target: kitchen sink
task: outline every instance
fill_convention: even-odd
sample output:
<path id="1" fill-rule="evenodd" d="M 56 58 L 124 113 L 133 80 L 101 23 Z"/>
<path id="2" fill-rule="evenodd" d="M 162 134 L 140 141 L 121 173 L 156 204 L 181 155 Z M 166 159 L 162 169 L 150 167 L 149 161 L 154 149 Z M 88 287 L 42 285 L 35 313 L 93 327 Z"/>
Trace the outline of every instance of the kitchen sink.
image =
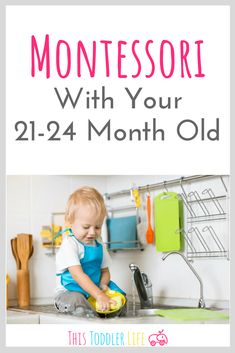
<path id="1" fill-rule="evenodd" d="M 142 308 L 144 309 L 139 308 L 135 310 L 133 310 L 129 309 L 126 314 L 125 316 L 128 317 L 134 317 L 132 316 L 141 317 L 152 316 L 156 316 L 156 313 L 158 309 L 170 309 L 183 308 L 187 308 L 185 307 L 174 306 L 166 305 L 159 305 L 151 308 Z"/>
<path id="2" fill-rule="evenodd" d="M 157 314 L 157 310 L 178 309 L 197 309 L 197 307 L 181 306 L 162 305 L 158 305 L 151 308 L 142 308 L 144 309 L 139 308 L 134 311 L 135 310 L 128 309 L 127 313 L 126 313 L 125 317 L 145 317 L 156 316 Z M 206 310 L 215 311 L 219 311 L 223 310 L 215 307 L 211 307 L 209 308 L 205 308 Z"/>
<path id="3" fill-rule="evenodd" d="M 151 308 L 145 308 L 141 309 L 138 303 L 133 309 L 132 303 L 128 302 L 127 312 L 123 316 L 119 317 L 114 317 L 115 321 L 124 319 L 125 320 L 137 318 L 141 318 L 141 320 L 147 318 L 155 317 L 155 319 L 160 318 L 158 315 L 158 310 L 173 309 L 196 309 L 196 306 L 192 307 L 167 305 L 155 305 Z M 64 316 L 64 319 L 73 318 L 74 320 L 75 316 L 73 315 L 65 314 L 61 314 L 57 312 L 57 311 L 53 305 L 33 305 L 28 308 L 23 310 L 18 308 L 11 308 L 12 312 L 13 311 L 24 313 L 32 313 L 40 315 L 50 315 L 50 317 L 61 318 Z M 206 308 L 207 310 L 218 311 L 223 311 L 223 309 L 215 308 Z M 99 318 L 90 317 L 96 320 Z M 89 318 L 87 317 L 79 316 L 82 318 Z"/>

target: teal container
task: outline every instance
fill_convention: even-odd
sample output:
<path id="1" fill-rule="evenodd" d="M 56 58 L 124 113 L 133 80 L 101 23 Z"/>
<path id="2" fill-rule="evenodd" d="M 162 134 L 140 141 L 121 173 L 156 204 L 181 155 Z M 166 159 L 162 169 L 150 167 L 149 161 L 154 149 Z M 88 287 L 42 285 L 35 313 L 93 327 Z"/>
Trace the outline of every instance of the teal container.
<path id="1" fill-rule="evenodd" d="M 108 236 L 109 242 L 108 248 L 111 249 L 136 248 L 137 234 L 137 223 L 136 216 L 128 216 L 130 217 L 111 218 L 107 219 Z M 114 242 L 116 243 L 111 243 Z"/>

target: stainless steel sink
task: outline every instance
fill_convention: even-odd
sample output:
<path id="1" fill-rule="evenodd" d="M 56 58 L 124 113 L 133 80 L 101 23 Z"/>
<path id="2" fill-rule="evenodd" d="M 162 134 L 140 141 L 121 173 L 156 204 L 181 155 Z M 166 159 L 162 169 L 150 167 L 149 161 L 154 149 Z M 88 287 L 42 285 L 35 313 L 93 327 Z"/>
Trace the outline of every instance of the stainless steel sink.
<path id="1" fill-rule="evenodd" d="M 128 317 L 135 317 L 133 316 L 139 317 L 156 316 L 157 312 L 157 309 L 173 309 L 178 307 L 166 305 L 159 305 L 151 308 L 146 308 L 142 309 L 140 308 L 136 308 L 136 310 L 134 310 L 130 308 L 128 308 L 128 310 L 125 316 Z"/>
<path id="2" fill-rule="evenodd" d="M 139 309 L 137 312 L 137 316 L 141 316 L 139 317 L 146 316 L 156 316 L 157 312 L 157 309 L 161 309 L 159 308 L 150 308 L 146 309 Z"/>
<path id="3" fill-rule="evenodd" d="M 196 307 L 183 306 L 179 306 L 161 305 L 157 305 L 159 306 L 155 306 L 152 308 L 148 308 L 142 309 L 138 308 L 136 311 L 129 309 L 126 314 L 125 317 L 145 317 L 156 316 L 157 314 L 157 310 L 160 309 L 195 309 Z M 213 307 L 205 309 L 215 311 L 223 310 L 221 309 Z"/>

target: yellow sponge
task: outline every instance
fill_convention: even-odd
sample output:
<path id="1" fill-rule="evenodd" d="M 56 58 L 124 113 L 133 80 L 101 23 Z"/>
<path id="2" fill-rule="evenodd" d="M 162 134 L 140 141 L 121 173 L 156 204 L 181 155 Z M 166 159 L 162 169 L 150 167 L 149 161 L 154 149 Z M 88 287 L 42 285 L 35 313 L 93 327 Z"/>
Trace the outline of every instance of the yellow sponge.
<path id="1" fill-rule="evenodd" d="M 116 311 L 120 309 L 125 303 L 125 297 L 120 293 L 112 290 L 108 290 L 104 293 L 109 297 L 115 301 L 115 305 L 114 303 L 110 304 L 110 308 L 109 311 Z M 95 310 L 99 312 L 101 309 L 97 302 L 96 302 L 94 298 L 91 297 L 87 300 L 94 306 L 95 304 Z"/>
<path id="2" fill-rule="evenodd" d="M 108 297 L 112 298 L 114 295 L 118 295 L 116 294 L 118 293 L 113 290 L 107 289 L 109 290 L 105 291 L 105 293 Z"/>
<path id="3" fill-rule="evenodd" d="M 119 310 L 121 308 L 122 304 L 122 298 L 120 296 L 116 296 L 112 299 L 117 303 L 115 304 L 111 303 L 110 308 L 112 310 Z"/>

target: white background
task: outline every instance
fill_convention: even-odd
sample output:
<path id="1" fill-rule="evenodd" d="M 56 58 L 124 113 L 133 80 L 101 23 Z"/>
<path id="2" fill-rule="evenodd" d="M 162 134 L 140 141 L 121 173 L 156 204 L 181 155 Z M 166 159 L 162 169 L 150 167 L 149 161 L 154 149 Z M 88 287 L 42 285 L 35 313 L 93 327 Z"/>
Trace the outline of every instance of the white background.
<path id="1" fill-rule="evenodd" d="M 146 7 L 80 7 L 22 7 L 7 7 L 7 125 L 7 154 L 6 158 L 7 174 L 152 174 L 229 174 L 229 7 L 193 7 Z M 149 72 L 147 62 L 143 62 L 143 73 L 139 79 L 116 79 L 115 49 L 111 54 L 111 77 L 105 79 L 102 65 L 97 67 L 97 75 L 94 79 L 76 77 L 76 42 L 81 39 L 88 48 L 92 40 L 111 39 L 115 44 L 117 40 L 125 40 L 129 43 L 138 38 L 142 43 L 150 39 L 154 41 L 151 52 L 155 50 L 156 75 L 150 79 L 144 78 L 145 71 Z M 87 141 L 87 122 L 89 118 L 100 130 L 110 118 L 113 129 L 143 128 L 145 120 L 151 122 L 155 117 L 161 128 L 165 129 L 166 141 L 108 141 L 103 137 L 97 137 L 92 141 Z M 69 107 L 62 110 L 52 88 L 57 87 L 61 90 L 67 87 L 75 94 L 81 86 L 85 90 L 99 89 L 102 85 L 106 86 L 107 94 L 114 97 L 115 109 L 85 109 L 84 104 L 80 104 L 75 110 Z M 47 121 L 56 120 L 61 124 L 61 132 L 73 120 L 77 133 L 76 139 L 72 142 L 65 136 L 60 142 L 47 141 L 41 137 L 32 142 L 19 142 L 14 140 L 18 135 L 13 126 L 19 120 L 29 121 L 35 119 L 37 132 L 45 132 Z M 180 140 L 176 133 L 176 126 L 182 119 L 192 119 L 199 124 L 203 117 L 206 121 L 206 129 L 215 128 L 215 119 L 220 117 L 220 141 L 201 141 L 199 137 L 189 142 Z M 43 46 L 45 34 L 50 34 L 51 46 L 51 79 L 46 79 L 44 73 L 37 73 L 35 78 L 30 77 L 30 35 L 35 35 L 39 43 Z M 192 75 L 195 71 L 195 40 L 204 40 L 202 47 L 202 61 L 205 78 L 180 79 L 179 48 L 179 40 L 187 40 L 191 46 L 190 62 Z M 160 76 L 158 68 L 159 43 L 165 38 L 175 44 L 176 63 L 175 76 L 166 80 Z M 65 80 L 57 78 L 55 67 L 55 47 L 60 38 L 71 44 L 72 60 L 72 74 Z M 146 96 L 161 97 L 184 97 L 179 110 L 146 109 L 140 104 Z M 133 90 L 143 87 L 137 110 L 131 110 L 123 88 L 128 87 Z M 126 52 L 127 58 L 122 70 L 130 74 L 136 72 L 135 62 L 128 54 L 128 46 Z"/>
<path id="2" fill-rule="evenodd" d="M 6 331 L 7 335 L 6 340 L 6 345 L 18 347 L 21 346 L 55 346 L 59 347 L 64 346 L 69 346 L 69 341 L 68 336 L 68 331 L 77 332 L 85 332 L 86 338 L 87 340 L 86 345 L 87 346 L 91 346 L 90 335 L 90 331 L 101 333 L 115 334 L 124 332 L 124 341 L 125 347 L 132 346 L 140 347 L 142 342 L 137 343 L 137 342 L 130 341 L 128 346 L 128 333 L 129 331 L 132 338 L 132 333 L 144 333 L 144 345 L 141 347 L 151 347 L 148 341 L 148 336 L 164 329 L 164 332 L 167 336 L 168 340 L 168 344 L 162 347 L 190 347 L 194 346 L 209 347 L 229 347 L 229 325 L 221 325 L 217 324 L 211 325 L 194 324 L 190 325 L 171 325 L 142 325 L 138 324 L 132 325 L 117 325 L 119 324 L 112 325 L 108 324 L 100 325 L 56 325 L 56 326 L 48 324 L 49 325 L 27 325 L 27 330 L 25 325 L 6 325 Z M 86 346 L 74 346 L 70 346 L 74 348 L 81 348 Z M 153 349 L 159 349 L 160 347 L 158 343 Z M 11 340 L 13 336 L 15 340 Z M 123 349 L 120 345 L 119 348 Z"/>

